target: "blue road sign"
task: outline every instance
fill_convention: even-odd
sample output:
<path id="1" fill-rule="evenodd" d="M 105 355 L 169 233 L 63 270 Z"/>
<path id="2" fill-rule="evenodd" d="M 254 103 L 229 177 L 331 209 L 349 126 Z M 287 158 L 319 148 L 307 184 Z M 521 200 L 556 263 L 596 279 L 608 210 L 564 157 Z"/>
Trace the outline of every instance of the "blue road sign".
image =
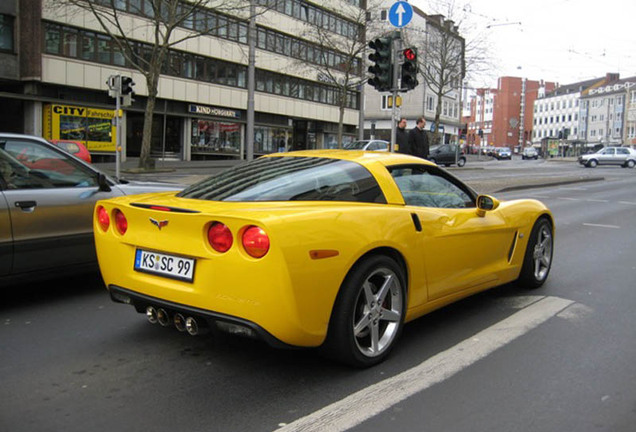
<path id="1" fill-rule="evenodd" d="M 404 1 L 398 1 L 392 5 L 389 11 L 389 20 L 392 25 L 398 28 L 406 26 L 411 20 L 413 16 L 413 10 L 412 6 L 408 3 Z"/>

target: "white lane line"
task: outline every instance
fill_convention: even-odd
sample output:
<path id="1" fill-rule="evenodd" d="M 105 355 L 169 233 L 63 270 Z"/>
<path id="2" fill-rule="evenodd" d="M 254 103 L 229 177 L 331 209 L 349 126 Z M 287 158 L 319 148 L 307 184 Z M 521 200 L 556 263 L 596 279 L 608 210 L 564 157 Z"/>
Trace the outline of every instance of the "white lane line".
<path id="1" fill-rule="evenodd" d="M 558 314 L 575 302 L 557 297 L 546 297 L 445 351 L 440 353 L 418 365 L 395 376 L 379 382 L 315 412 L 277 429 L 277 432 L 301 431 L 306 432 L 345 431 L 363 422 L 415 394 L 443 381 L 526 333 Z"/>
<path id="2" fill-rule="evenodd" d="M 615 229 L 619 229 L 622 227 L 614 225 L 597 224 L 587 223 L 583 223 L 584 226 L 592 227 L 605 228 Z"/>
<path id="3" fill-rule="evenodd" d="M 584 200 L 588 202 L 603 203 L 608 203 L 609 201 L 610 200 L 606 200 L 590 199 L 589 199 Z"/>
<path id="4" fill-rule="evenodd" d="M 636 205 L 636 202 L 623 201 L 619 201 L 619 204 L 632 205 Z"/>
<path id="5" fill-rule="evenodd" d="M 561 200 L 574 201 L 581 201 L 581 199 L 565 197 L 560 197 L 557 199 Z"/>

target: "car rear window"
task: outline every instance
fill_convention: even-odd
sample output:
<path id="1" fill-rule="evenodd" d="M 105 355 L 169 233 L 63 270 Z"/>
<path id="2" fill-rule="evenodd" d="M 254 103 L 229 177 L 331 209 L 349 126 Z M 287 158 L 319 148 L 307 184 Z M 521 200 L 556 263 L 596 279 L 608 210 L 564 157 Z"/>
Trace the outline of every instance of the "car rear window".
<path id="1" fill-rule="evenodd" d="M 178 196 L 188 198 L 217 201 L 234 201 L 245 202 L 268 201 L 346 201 L 355 202 L 386 203 L 386 199 L 375 179 L 367 169 L 355 162 L 335 159 L 306 157 L 265 157 L 218 174 L 184 189 Z"/>

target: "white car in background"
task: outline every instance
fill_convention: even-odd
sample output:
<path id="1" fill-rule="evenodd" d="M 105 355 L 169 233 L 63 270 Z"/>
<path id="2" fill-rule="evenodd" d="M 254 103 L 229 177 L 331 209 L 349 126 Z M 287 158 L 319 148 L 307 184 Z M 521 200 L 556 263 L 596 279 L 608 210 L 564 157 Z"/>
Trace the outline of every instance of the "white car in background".
<path id="1" fill-rule="evenodd" d="M 522 160 L 529 159 L 533 159 L 537 160 L 538 158 L 538 154 L 537 150 L 533 147 L 525 147 L 523 151 L 521 157 L 522 155 Z"/>
<path id="2" fill-rule="evenodd" d="M 580 156 L 577 162 L 586 167 L 594 168 L 598 165 L 615 165 L 630 168 L 634 168 L 636 165 L 636 150 L 626 147 L 605 147 L 594 153 Z"/>

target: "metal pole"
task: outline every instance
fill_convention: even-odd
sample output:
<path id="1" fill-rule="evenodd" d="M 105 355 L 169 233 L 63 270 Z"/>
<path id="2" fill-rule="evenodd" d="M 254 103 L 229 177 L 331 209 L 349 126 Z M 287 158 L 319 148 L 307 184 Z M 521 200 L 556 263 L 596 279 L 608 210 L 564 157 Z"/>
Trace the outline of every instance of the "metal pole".
<path id="1" fill-rule="evenodd" d="M 115 122 L 116 120 L 116 147 L 115 151 L 116 159 L 116 166 L 115 175 L 118 180 L 120 177 L 120 148 L 122 140 L 121 139 L 121 119 L 120 115 L 121 103 L 121 96 L 119 90 L 115 98 L 116 100 Z M 121 83 L 121 76 L 117 76 L 117 80 Z"/>
<path id="2" fill-rule="evenodd" d="M 391 93 L 393 102 L 391 121 L 391 129 L 390 152 L 395 152 L 395 147 L 397 130 L 397 118 L 399 115 L 397 106 L 397 99 L 399 87 L 399 72 L 400 68 L 398 63 L 399 61 L 399 54 L 401 51 L 402 45 L 401 32 L 396 30 L 393 34 L 392 49 L 392 67 L 393 65 L 392 89 Z"/>
<path id="3" fill-rule="evenodd" d="M 251 161 L 254 157 L 254 146 L 255 110 L 255 59 L 256 37 L 256 11 L 255 0 L 250 0 L 250 16 L 248 30 L 248 80 L 247 84 L 248 90 L 247 113 L 246 144 L 246 160 Z"/>

